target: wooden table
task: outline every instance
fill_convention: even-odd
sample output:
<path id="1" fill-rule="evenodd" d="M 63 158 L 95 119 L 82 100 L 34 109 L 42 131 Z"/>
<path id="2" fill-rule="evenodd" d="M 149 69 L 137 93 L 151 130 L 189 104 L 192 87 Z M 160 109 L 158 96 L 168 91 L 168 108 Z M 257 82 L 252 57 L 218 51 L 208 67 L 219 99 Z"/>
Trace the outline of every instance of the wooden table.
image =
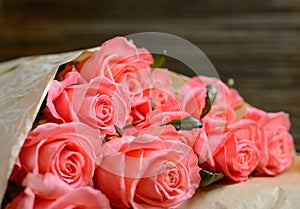
<path id="1" fill-rule="evenodd" d="M 296 146 L 300 151 L 300 28 L 300 4 L 295 0 L 241 1 L 237 0 L 221 1 L 216 0 L 208 1 L 164 1 L 154 0 L 142 3 L 138 0 L 115 2 L 117 1 L 96 1 L 70 0 L 66 1 L 50 0 L 2 0 L 0 10 L 0 62 L 25 55 L 54 53 L 97 46 L 105 40 L 117 35 L 126 35 L 137 32 L 154 31 L 170 33 L 181 37 L 193 43 L 205 53 L 215 65 L 222 79 L 232 77 L 236 79 L 236 86 L 244 98 L 251 104 L 268 111 L 276 111 L 283 110 L 290 113 L 293 126 L 291 131 L 295 139 Z M 169 61 L 167 65 L 176 71 L 189 75 L 189 72 L 185 71 L 186 67 L 181 65 L 177 62 Z"/>

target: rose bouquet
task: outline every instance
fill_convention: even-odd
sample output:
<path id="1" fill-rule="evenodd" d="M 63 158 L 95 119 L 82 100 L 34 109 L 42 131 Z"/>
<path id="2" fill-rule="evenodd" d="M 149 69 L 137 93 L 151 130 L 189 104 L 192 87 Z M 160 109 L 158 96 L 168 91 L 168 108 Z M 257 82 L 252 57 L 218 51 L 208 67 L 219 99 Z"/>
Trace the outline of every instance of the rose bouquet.
<path id="1" fill-rule="evenodd" d="M 177 76 L 160 66 L 146 49 L 137 47 L 121 36 L 105 42 L 97 51 L 85 51 L 72 61 L 60 66 L 37 116 L 16 160 L 2 205 L 3 208 L 49 208 L 53 209 L 64 208 L 177 208 L 192 197 L 196 190 L 218 181 L 236 182 L 245 181 L 251 176 L 274 176 L 280 174 L 291 165 L 294 153 L 293 137 L 289 134 L 290 124 L 289 117 L 285 112 L 268 113 L 246 104 L 241 96 L 231 85 L 223 83 L 220 79 L 200 75 L 189 79 L 182 76 Z M 180 79 L 182 83 L 178 89 L 174 78 Z"/>

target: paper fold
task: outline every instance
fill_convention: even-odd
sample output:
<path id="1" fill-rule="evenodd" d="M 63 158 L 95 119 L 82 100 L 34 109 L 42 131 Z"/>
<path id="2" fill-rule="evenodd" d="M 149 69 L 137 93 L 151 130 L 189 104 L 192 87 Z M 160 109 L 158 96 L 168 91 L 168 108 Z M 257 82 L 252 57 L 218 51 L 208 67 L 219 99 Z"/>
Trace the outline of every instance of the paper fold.
<path id="1" fill-rule="evenodd" d="M 38 56 L 26 57 L 6 62 L 0 64 L 0 146 L 0 151 L 1 155 L 0 162 L 1 167 L 0 172 L 0 199 L 2 199 L 6 189 L 8 179 L 12 170 L 15 160 L 30 129 L 38 112 L 44 98 L 60 64 L 76 58 L 79 54 L 79 52 L 71 52 L 62 54 Z"/>

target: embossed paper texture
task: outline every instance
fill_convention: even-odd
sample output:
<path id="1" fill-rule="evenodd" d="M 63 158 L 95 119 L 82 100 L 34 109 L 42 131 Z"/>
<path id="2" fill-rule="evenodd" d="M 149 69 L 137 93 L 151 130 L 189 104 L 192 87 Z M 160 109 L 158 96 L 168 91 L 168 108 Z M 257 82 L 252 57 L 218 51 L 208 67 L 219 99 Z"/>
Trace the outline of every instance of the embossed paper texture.
<path id="1" fill-rule="evenodd" d="M 300 208 L 300 156 L 295 156 L 293 164 L 287 171 L 275 177 L 254 177 L 245 182 L 229 184 L 225 185 L 221 184 L 212 185 L 206 188 L 201 188 L 197 190 L 195 195 L 188 201 L 183 204 L 179 209 L 200 209 L 204 208 L 223 209 L 296 209 Z"/>
<path id="2" fill-rule="evenodd" d="M 79 53 L 64 53 L 66 54 L 53 55 L 37 56 L 22 58 L 6 62 L 0 64 L 0 151 L 1 155 L 0 162 L 1 167 L 0 172 L 0 198 L 2 199 L 7 185 L 7 181 L 11 172 L 16 158 L 37 114 L 39 109 L 57 70 L 59 64 L 75 57 Z"/>
<path id="3" fill-rule="evenodd" d="M 43 100 L 46 95 L 50 85 L 60 64 L 65 63 L 77 57 L 80 52 L 72 52 L 62 54 L 52 55 L 36 56 L 21 58 L 6 62 L 0 64 L 0 151 L 1 155 L 0 162 L 0 195 L 1 201 L 4 194 L 11 171 L 16 158 L 38 112 Z M 294 162 L 292 167 L 282 174 L 276 177 L 257 177 L 249 179 L 247 182 L 231 184 L 217 184 L 204 188 L 199 188 L 194 196 L 180 207 L 181 209 L 222 208 L 226 209 L 251 208 L 263 209 L 290 208 L 300 208 L 300 156 L 295 156 Z M 183 84 L 187 78 L 180 76 L 180 80 L 175 74 L 171 77 L 179 83 L 174 83 L 175 88 Z"/>

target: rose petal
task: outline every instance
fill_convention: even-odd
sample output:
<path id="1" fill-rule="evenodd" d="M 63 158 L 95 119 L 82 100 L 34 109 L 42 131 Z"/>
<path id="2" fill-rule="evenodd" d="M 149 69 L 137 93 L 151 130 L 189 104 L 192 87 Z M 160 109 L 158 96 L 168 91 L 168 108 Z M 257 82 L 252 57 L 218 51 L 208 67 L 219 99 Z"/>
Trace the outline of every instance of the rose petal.
<path id="1" fill-rule="evenodd" d="M 31 188 L 37 196 L 38 197 L 44 199 L 54 199 L 58 198 L 62 195 L 71 191 L 72 191 L 73 188 L 66 183 L 64 182 L 58 177 L 50 173 L 46 173 L 45 175 L 29 173 L 28 174 L 25 178 L 22 183 L 22 186 Z"/>

